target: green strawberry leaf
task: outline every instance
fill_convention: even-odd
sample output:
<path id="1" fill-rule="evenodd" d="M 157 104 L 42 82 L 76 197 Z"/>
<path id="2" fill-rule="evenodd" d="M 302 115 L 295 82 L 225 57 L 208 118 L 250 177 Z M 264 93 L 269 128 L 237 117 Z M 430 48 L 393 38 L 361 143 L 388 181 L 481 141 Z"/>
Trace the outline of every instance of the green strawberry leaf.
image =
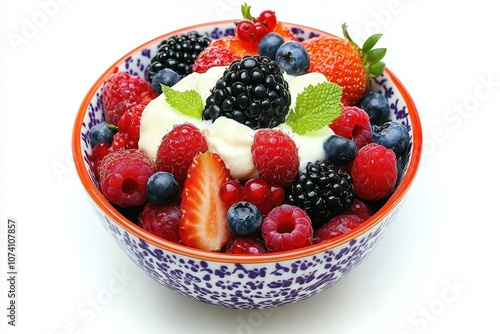
<path id="1" fill-rule="evenodd" d="M 362 47 L 362 52 L 366 53 L 372 49 L 382 36 L 382 34 L 375 34 L 371 36 L 364 42 L 364 43 Z"/>
<path id="2" fill-rule="evenodd" d="M 386 53 L 387 49 L 385 48 L 376 48 L 378 49 L 373 49 L 369 51 L 365 54 L 365 61 L 371 63 L 376 63 L 381 61 L 384 57 Z"/>
<path id="3" fill-rule="evenodd" d="M 310 131 L 318 130 L 330 124 L 332 120 L 339 116 L 342 111 L 341 104 L 342 90 L 341 86 L 331 82 L 324 82 L 313 86 L 309 84 L 297 97 L 295 108 L 290 110 L 287 116 L 285 123 L 290 126 L 295 133 L 302 135 Z"/>
<path id="4" fill-rule="evenodd" d="M 166 100 L 171 107 L 175 109 L 179 112 L 185 115 L 193 118 L 200 119 L 203 111 L 204 106 L 203 101 L 200 95 L 197 91 L 193 90 L 182 91 L 177 91 L 168 86 L 162 84 L 161 86 L 163 94 L 165 95 Z"/>

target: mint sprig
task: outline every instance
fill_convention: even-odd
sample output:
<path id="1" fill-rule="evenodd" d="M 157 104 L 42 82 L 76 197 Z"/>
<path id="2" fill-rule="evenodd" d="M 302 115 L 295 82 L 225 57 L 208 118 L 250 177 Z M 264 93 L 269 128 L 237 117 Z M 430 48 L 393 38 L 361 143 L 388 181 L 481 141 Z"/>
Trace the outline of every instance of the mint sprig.
<path id="1" fill-rule="evenodd" d="M 325 82 L 315 85 L 308 85 L 297 97 L 295 108 L 290 110 L 285 121 L 286 124 L 290 126 L 295 133 L 302 135 L 310 131 L 318 130 L 330 124 L 332 120 L 339 116 L 342 111 L 341 102 L 342 90 L 341 86 L 331 82 Z"/>
<path id="2" fill-rule="evenodd" d="M 204 106 L 203 101 L 200 95 L 197 91 L 193 90 L 181 91 L 177 91 L 170 87 L 165 85 L 161 85 L 162 91 L 165 96 L 166 100 L 170 106 L 179 112 L 187 116 L 192 118 L 201 119 L 202 114 Z"/>

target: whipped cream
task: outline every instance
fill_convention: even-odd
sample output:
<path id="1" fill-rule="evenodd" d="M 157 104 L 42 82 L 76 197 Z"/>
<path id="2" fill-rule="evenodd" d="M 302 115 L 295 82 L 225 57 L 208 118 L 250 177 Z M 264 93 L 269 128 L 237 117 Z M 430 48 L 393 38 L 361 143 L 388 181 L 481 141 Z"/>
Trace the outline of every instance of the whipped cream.
<path id="1" fill-rule="evenodd" d="M 213 121 L 204 121 L 184 115 L 170 106 L 162 94 L 147 105 L 142 114 L 140 132 L 139 147 L 154 160 L 163 136 L 172 129 L 176 124 L 191 123 L 200 129 L 204 134 L 207 140 L 209 150 L 219 154 L 230 171 L 231 176 L 236 179 L 246 179 L 259 176 L 252 161 L 251 147 L 256 130 L 252 129 L 229 118 L 221 117 Z M 304 169 L 308 162 L 325 159 L 325 154 L 323 148 L 323 143 L 327 137 L 335 133 L 327 126 L 319 130 L 309 132 L 304 135 L 296 134 L 286 123 L 275 127 L 288 134 L 297 145 L 300 162 L 300 169 Z M 185 77 L 176 84 L 172 88 L 178 91 L 194 90 L 198 92 L 204 102 L 210 95 L 210 90 L 214 87 L 216 82 L 222 75 L 226 67 L 222 66 L 211 67 L 206 73 L 193 73 Z M 297 77 L 284 74 L 284 78 L 288 83 L 291 96 L 291 104 L 290 109 L 294 108 L 297 96 L 308 86 L 327 81 L 326 77 L 320 73 L 309 73 Z"/>

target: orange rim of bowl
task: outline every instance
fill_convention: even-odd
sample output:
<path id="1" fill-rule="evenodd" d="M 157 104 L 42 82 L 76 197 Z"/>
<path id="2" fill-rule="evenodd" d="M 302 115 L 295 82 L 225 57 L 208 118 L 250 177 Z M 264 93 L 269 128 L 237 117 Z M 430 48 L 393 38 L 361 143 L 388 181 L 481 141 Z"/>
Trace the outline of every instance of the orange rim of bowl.
<path id="1" fill-rule="evenodd" d="M 89 103 L 107 76 L 112 73 L 128 58 L 145 47 L 161 40 L 168 36 L 208 26 L 233 23 L 235 20 L 226 20 L 205 23 L 186 27 L 157 37 L 143 44 L 129 52 L 106 70 L 91 87 L 80 106 L 73 128 L 72 141 L 72 152 L 77 172 L 84 187 L 93 202 L 112 220 L 129 233 L 163 250 L 185 256 L 207 261 L 233 263 L 251 264 L 286 261 L 313 255 L 332 249 L 348 242 L 368 231 L 378 224 L 383 219 L 399 204 L 406 194 L 416 175 L 420 161 L 422 146 L 422 132 L 421 125 L 417 110 L 412 98 L 401 82 L 387 67 L 385 73 L 392 81 L 399 91 L 407 105 L 407 112 L 411 121 L 413 142 L 412 143 L 411 157 L 404 177 L 395 191 L 384 205 L 371 217 L 358 227 L 343 235 L 328 241 L 293 250 L 255 255 L 239 255 L 205 251 L 174 243 L 163 239 L 141 228 L 121 215 L 107 200 L 93 182 L 87 171 L 82 154 L 81 139 L 81 131 L 83 120 L 86 114 Z M 290 26 L 299 27 L 325 35 L 332 35 L 331 33 L 305 26 L 289 23 L 284 23 Z"/>

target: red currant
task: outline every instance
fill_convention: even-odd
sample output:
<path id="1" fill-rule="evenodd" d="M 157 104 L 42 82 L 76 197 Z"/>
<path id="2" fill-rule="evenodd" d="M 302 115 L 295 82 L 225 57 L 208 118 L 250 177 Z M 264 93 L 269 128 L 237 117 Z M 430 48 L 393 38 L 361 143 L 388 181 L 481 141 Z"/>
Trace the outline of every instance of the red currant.
<path id="1" fill-rule="evenodd" d="M 277 18 L 274 11 L 270 10 L 266 10 L 262 12 L 261 12 L 259 16 L 256 21 L 262 23 L 267 27 L 269 31 L 273 31 L 277 24 Z"/>
<path id="2" fill-rule="evenodd" d="M 270 202 L 273 208 L 279 206 L 284 200 L 285 196 L 285 192 L 283 187 L 278 185 L 271 185 L 270 190 Z"/>
<path id="3" fill-rule="evenodd" d="M 253 42 L 256 32 L 256 27 L 254 23 L 250 20 L 246 19 L 244 19 L 236 23 L 236 34 L 242 42 Z"/>
<path id="4" fill-rule="evenodd" d="M 219 190 L 219 195 L 222 201 L 226 204 L 231 205 L 244 199 L 245 195 L 243 187 L 240 183 L 235 180 L 228 180 L 222 184 Z"/>
<path id="5" fill-rule="evenodd" d="M 267 34 L 269 30 L 268 29 L 263 23 L 257 22 L 255 24 L 255 30 L 256 28 L 254 35 L 253 42 L 257 45 L 262 38 L 263 37 Z"/>
<path id="6" fill-rule="evenodd" d="M 252 178 L 245 183 L 244 187 L 244 191 L 246 200 L 254 204 L 258 204 L 266 200 L 270 195 L 270 188 L 268 184 L 263 180 L 259 178 Z"/>

